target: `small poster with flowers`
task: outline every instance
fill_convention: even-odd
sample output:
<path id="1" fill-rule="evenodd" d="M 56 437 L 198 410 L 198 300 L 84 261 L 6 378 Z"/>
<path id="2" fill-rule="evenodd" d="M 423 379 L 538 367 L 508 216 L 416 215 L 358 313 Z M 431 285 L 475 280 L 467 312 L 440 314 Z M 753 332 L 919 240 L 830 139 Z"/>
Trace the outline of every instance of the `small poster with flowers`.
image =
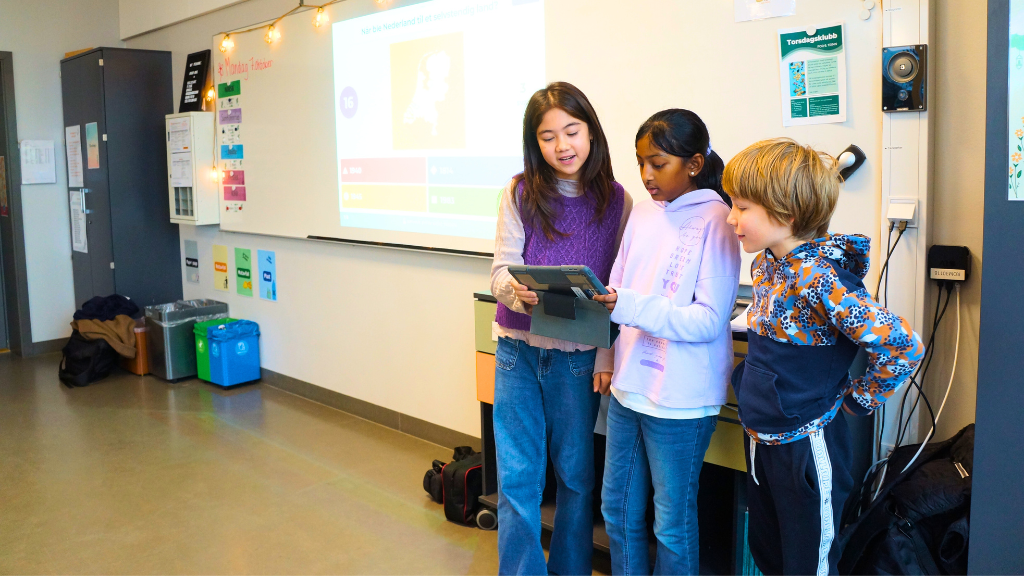
<path id="1" fill-rule="evenodd" d="M 1021 182 L 1024 169 L 1022 158 L 1024 154 L 1024 0 L 1011 0 L 1010 6 L 1008 90 L 1008 162 L 1009 166 L 1008 199 L 1012 201 L 1024 201 L 1024 187 Z"/>

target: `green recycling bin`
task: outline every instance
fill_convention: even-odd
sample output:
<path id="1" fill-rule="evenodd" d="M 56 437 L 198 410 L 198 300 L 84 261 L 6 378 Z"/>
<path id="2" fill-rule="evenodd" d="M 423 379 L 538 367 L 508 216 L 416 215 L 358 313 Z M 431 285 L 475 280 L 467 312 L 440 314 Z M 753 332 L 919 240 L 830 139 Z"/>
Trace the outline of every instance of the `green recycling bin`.
<path id="1" fill-rule="evenodd" d="M 202 322 L 195 323 L 193 331 L 195 336 L 197 367 L 197 374 L 199 378 L 210 383 L 211 377 L 210 358 L 208 336 L 208 329 L 212 327 L 215 328 L 230 323 L 239 321 L 238 319 L 230 318 L 223 318 Z"/>

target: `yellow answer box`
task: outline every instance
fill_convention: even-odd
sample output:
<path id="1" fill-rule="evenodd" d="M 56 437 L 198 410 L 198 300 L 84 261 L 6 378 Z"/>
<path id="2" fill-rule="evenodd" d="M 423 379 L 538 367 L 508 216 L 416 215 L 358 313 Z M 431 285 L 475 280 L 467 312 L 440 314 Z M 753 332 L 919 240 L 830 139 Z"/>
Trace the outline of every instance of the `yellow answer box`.
<path id="1" fill-rule="evenodd" d="M 342 189 L 342 196 L 341 207 L 349 209 L 364 209 L 387 210 L 403 212 L 427 212 L 428 206 L 427 185 L 404 185 L 388 184 L 384 185 L 366 184 L 343 184 Z"/>

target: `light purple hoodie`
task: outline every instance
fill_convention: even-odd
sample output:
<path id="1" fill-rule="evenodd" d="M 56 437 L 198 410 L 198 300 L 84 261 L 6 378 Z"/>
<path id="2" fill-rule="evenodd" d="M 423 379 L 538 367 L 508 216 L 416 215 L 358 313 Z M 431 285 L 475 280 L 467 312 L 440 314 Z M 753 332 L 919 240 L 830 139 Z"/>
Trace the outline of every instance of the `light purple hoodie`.
<path id="1" fill-rule="evenodd" d="M 657 405 L 672 408 L 694 408 L 723 405 L 726 401 L 726 386 L 733 367 L 732 337 L 729 325 L 739 283 L 740 254 L 738 238 L 726 220 L 730 209 L 714 190 L 702 189 L 685 194 L 670 203 L 654 201 L 640 203 L 635 206 L 624 231 L 620 249 L 612 269 L 609 283 L 619 294 L 611 319 L 621 325 L 621 332 L 614 347 L 614 370 L 612 386 L 621 391 L 644 395 Z"/>

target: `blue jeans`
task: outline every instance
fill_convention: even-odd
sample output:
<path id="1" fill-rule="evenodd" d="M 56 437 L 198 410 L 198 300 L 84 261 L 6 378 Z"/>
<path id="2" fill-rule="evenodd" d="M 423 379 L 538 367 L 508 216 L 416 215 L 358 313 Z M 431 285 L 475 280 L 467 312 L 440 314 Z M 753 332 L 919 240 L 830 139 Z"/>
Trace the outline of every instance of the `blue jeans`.
<path id="1" fill-rule="evenodd" d="M 658 544 L 654 574 L 698 574 L 699 537 L 697 519 L 697 497 L 700 472 L 705 454 L 717 424 L 717 416 L 694 419 L 663 419 L 642 414 L 625 407 L 612 396 L 608 411 L 607 448 L 602 497 L 602 510 L 609 538 L 613 574 L 637 575 L 650 573 L 646 511 L 651 482 L 654 489 L 655 521 L 654 529 Z"/>
<path id="2" fill-rule="evenodd" d="M 596 350 L 568 352 L 536 348 L 521 341 L 502 337 L 497 345 L 493 422 L 496 450 L 499 499 L 498 510 L 499 574 L 556 574 L 571 575 L 592 573 L 594 460 L 593 434 L 600 398 L 593 390 L 593 372 Z M 550 451 L 557 483 L 555 520 L 547 565 L 542 548 L 540 507 L 545 483 L 547 455 Z"/>

